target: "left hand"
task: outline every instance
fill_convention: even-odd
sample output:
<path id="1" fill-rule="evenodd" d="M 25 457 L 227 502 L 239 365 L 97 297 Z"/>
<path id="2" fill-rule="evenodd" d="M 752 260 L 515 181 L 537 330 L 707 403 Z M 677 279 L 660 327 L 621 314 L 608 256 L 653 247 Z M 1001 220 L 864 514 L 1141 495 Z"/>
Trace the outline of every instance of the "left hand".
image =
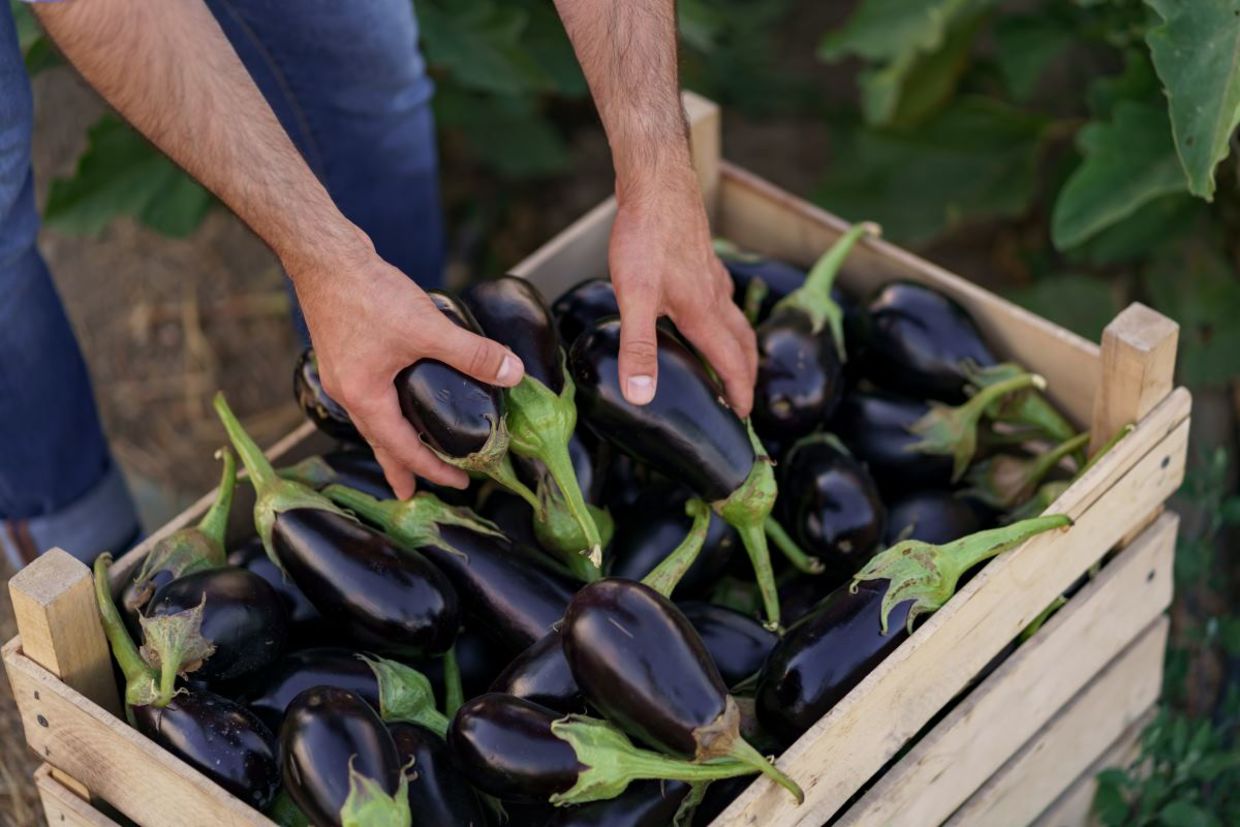
<path id="1" fill-rule="evenodd" d="M 693 167 L 683 164 L 670 171 L 666 167 L 648 183 L 617 187 L 618 209 L 611 236 L 609 254 L 610 271 L 622 316 L 620 372 L 623 393 L 630 403 L 642 405 L 652 400 L 658 383 L 656 324 L 658 316 L 667 316 L 716 371 L 723 382 L 730 405 L 741 418 L 751 411 L 758 361 L 754 331 L 732 299 L 733 283 L 713 250 L 711 232 Z"/>

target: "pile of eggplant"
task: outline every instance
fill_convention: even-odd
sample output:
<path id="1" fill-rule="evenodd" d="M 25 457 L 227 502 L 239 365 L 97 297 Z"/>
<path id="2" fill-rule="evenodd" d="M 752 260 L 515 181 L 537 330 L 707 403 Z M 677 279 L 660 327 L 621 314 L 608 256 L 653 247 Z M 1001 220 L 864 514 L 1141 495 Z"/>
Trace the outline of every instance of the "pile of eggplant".
<path id="1" fill-rule="evenodd" d="M 499 340 L 520 356 L 527 375 L 514 389 L 494 389 L 433 360 L 412 364 L 394 379 L 401 409 L 435 454 L 472 475 L 464 492 L 422 485 L 411 499 L 398 502 L 346 412 L 323 392 L 312 351 L 294 369 L 295 398 L 335 448 L 275 469 L 219 394 L 214 403 L 228 438 L 217 499 L 199 524 L 164 537 L 131 575 L 112 577 L 107 555 L 95 562 L 97 599 L 134 727 L 281 825 L 655 825 L 708 823 L 759 773 L 802 800 L 800 782 L 775 765 L 775 757 L 852 689 L 987 560 L 1033 536 L 1070 523 L 1044 509 L 1086 463 L 1085 441 L 1045 398 L 1043 379 L 996 357 L 963 308 L 923 285 L 895 280 L 864 302 L 834 285 L 854 246 L 876 228 L 858 224 L 807 272 L 721 244 L 718 249 L 757 332 L 760 361 L 753 417 L 741 420 L 729 407 L 713 371 L 669 323 L 659 326 L 658 391 L 648 406 L 633 406 L 619 392 L 619 311 L 609 282 L 586 280 L 548 306 L 532 284 L 508 275 L 433 301 L 454 323 Z M 253 530 L 236 541 L 225 533 L 237 484 L 254 490 Z M 237 482 L 237 455 L 248 475 Z"/>

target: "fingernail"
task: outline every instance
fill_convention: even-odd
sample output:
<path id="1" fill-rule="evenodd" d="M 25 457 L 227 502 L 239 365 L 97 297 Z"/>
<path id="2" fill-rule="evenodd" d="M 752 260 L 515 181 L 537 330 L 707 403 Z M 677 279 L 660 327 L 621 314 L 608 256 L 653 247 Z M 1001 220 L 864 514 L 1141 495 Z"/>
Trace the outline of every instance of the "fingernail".
<path id="1" fill-rule="evenodd" d="M 640 375 L 628 378 L 626 389 L 626 397 L 630 403 L 637 405 L 644 405 L 649 403 L 655 395 L 655 384 L 652 376 Z"/>
<path id="2" fill-rule="evenodd" d="M 496 377 L 498 383 L 502 384 L 509 383 L 516 379 L 519 369 L 519 364 L 515 357 L 507 354 L 502 360 L 501 364 Z"/>

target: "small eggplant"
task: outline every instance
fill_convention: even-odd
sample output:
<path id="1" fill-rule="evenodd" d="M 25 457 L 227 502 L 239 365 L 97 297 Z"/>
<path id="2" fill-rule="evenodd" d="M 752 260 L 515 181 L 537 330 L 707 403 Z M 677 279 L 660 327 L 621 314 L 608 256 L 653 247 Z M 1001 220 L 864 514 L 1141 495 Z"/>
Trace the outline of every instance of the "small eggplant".
<path id="1" fill-rule="evenodd" d="M 818 558 L 832 575 L 851 575 L 877 550 L 884 535 L 886 512 L 877 488 L 866 467 L 853 458 L 835 437 L 825 434 L 815 434 L 800 440 L 788 453 L 780 469 L 779 480 L 780 488 L 787 493 L 777 505 L 781 522 L 801 547 Z"/>
<path id="2" fill-rule="evenodd" d="M 383 499 L 392 498 L 394 495 L 381 466 L 370 452 L 358 449 L 336 451 L 311 456 L 293 465 L 276 469 L 281 477 L 302 483 L 318 491 L 330 484 L 343 485 Z"/>
<path id="3" fill-rule="evenodd" d="M 608 578 L 586 586 L 573 598 L 561 628 L 565 654 L 574 677 L 590 704 L 611 720 L 655 748 L 700 762 L 726 757 L 747 764 L 772 778 L 801 801 L 803 797 L 797 784 L 757 752 L 740 736 L 738 709 L 700 637 L 684 614 L 654 588 L 632 581 Z"/>
<path id="4" fill-rule="evenodd" d="M 537 289 L 529 281 L 510 275 L 472 285 L 463 298 L 476 317 L 484 333 L 512 350 L 525 366 L 525 375 L 517 385 L 504 391 L 511 451 L 516 455 L 541 462 L 556 485 L 539 493 L 541 498 L 558 497 L 562 502 L 562 510 L 572 517 L 580 529 L 580 534 L 550 533 L 552 539 L 564 538 L 563 553 L 587 556 L 596 568 L 601 565 L 602 538 L 593 516 L 588 509 L 568 449 L 577 421 L 574 381 L 566 369 L 566 359 L 553 318 Z"/>
<path id="5" fill-rule="evenodd" d="M 605 279 L 593 278 L 582 281 L 568 290 L 555 300 L 551 307 L 551 312 L 556 322 L 561 342 L 566 349 L 570 348 L 580 334 L 600 319 L 619 315 L 620 311 L 614 288 L 611 282 Z"/>
<path id="6" fill-rule="evenodd" d="M 831 296 L 831 285 L 845 258 L 862 235 L 879 232 L 874 224 L 858 224 L 843 235 L 815 265 L 802 285 L 777 303 L 769 316 L 756 330 L 759 363 L 755 391 L 753 420 L 759 435 L 765 438 L 777 438 L 786 444 L 811 433 L 830 417 L 842 396 L 844 387 L 843 366 L 844 359 L 843 312 Z"/>
<path id="7" fill-rule="evenodd" d="M 1002 453 L 987 458 L 973 465 L 965 475 L 969 486 L 965 492 L 987 506 L 998 511 L 1009 511 L 1033 498 L 1041 482 L 1066 458 L 1083 450 L 1088 445 L 1089 433 L 1083 433 L 1065 441 L 1052 449 L 1031 457 Z"/>
<path id="8" fill-rule="evenodd" d="M 281 595 L 261 577 L 245 569 L 226 566 L 181 576 L 160 588 L 152 598 L 141 621 L 147 646 L 156 652 L 161 661 L 177 658 L 179 653 L 162 648 L 165 637 L 149 632 L 163 618 L 200 608 L 200 633 L 214 650 L 196 671 L 195 677 L 208 683 L 237 680 L 270 666 L 282 655 L 288 638 L 286 610 Z M 176 662 L 175 671 L 183 672 L 181 662 Z"/>
<path id="9" fill-rule="evenodd" d="M 407 551 L 430 559 L 451 581 L 466 608 L 479 627 L 514 656 L 545 635 L 562 616 L 577 585 L 543 565 L 531 555 L 514 546 L 492 525 L 466 509 L 450 507 L 424 491 L 405 501 L 380 501 L 359 492 L 330 485 L 326 492 L 332 499 L 377 527 Z"/>
<path id="10" fill-rule="evenodd" d="M 779 605 L 766 539 L 767 523 L 777 492 L 773 471 L 753 432 L 724 404 L 721 390 L 699 360 L 672 335 L 658 330 L 658 389 L 653 400 L 645 406 L 632 405 L 622 395 L 619 378 L 620 321 L 602 320 L 577 338 L 570 362 L 578 385 L 582 412 L 595 433 L 640 461 L 685 484 L 737 530 L 753 565 L 771 627 L 779 626 Z"/>
<path id="11" fill-rule="evenodd" d="M 281 479 L 229 409 L 221 393 L 216 395 L 215 407 L 247 469 L 256 491 L 255 523 L 265 548 L 328 622 L 337 623 L 364 645 L 407 654 L 440 654 L 450 646 L 459 626 L 458 597 L 446 577 L 422 555 L 402 549 L 382 534 L 361 524 L 324 496 L 297 483 Z"/>
<path id="12" fill-rule="evenodd" d="M 315 687 L 301 693 L 291 702 L 280 732 L 284 785 L 294 802 L 313 824 L 333 826 L 369 824 L 410 827 L 411 821 L 406 779 L 395 743 L 378 714 L 358 695 L 334 687 Z"/>
<path id="13" fill-rule="evenodd" d="M 885 545 L 890 546 L 908 538 L 934 544 L 948 543 L 981 530 L 987 526 L 983 518 L 983 510 L 973 501 L 959 496 L 952 491 L 931 489 L 907 495 L 891 504 L 889 509 Z"/>
<path id="14" fill-rule="evenodd" d="M 515 696 L 566 714 L 585 712 L 585 703 L 563 651 L 562 639 L 558 630 L 552 630 L 509 663 L 492 684 L 489 691 Z"/>
<path id="15" fill-rule="evenodd" d="M 365 442 L 344 407 L 328 395 L 322 386 L 315 354 L 313 348 L 307 348 L 299 359 L 294 372 L 293 385 L 295 399 L 308 419 L 321 431 L 334 439 L 363 446 Z"/>
<path id="16" fill-rule="evenodd" d="M 734 287 L 733 300 L 742 309 L 752 325 L 757 326 L 767 319 L 778 302 L 801 287 L 806 279 L 806 271 L 781 260 L 769 258 L 740 249 L 730 242 L 723 239 L 715 239 L 714 250 L 730 276 Z"/>
<path id="17" fill-rule="evenodd" d="M 446 744 L 442 736 L 424 727 L 407 723 L 396 723 L 387 725 L 407 778 L 409 807 L 419 827 L 487 827 L 488 822 L 479 798 L 453 763 Z"/>
<path id="18" fill-rule="evenodd" d="M 632 784 L 622 793 L 615 798 L 558 810 L 544 827 L 666 827 L 671 824 L 692 789 L 690 785 L 680 781 L 643 781 Z"/>
<path id="19" fill-rule="evenodd" d="M 780 638 L 752 618 L 732 609 L 703 602 L 682 602 L 678 607 L 696 630 L 725 684 L 731 688 L 756 674 Z"/>
<path id="20" fill-rule="evenodd" d="M 909 430 L 929 412 L 929 406 L 922 402 L 881 392 L 855 391 L 846 395 L 832 421 L 831 427 L 858 460 L 864 463 L 879 486 L 886 494 L 929 488 L 947 488 L 951 481 L 952 463 L 951 457 L 920 454 L 913 449 L 919 438 Z"/>
<path id="21" fill-rule="evenodd" d="M 479 516 L 494 524 L 516 545 L 534 549 L 541 548 L 533 528 L 534 511 L 526 501 L 510 491 L 497 487 L 484 488 L 475 510 Z"/>
<path id="22" fill-rule="evenodd" d="M 333 630 L 329 629 L 318 612 L 302 592 L 267 555 L 260 540 L 256 536 L 229 552 L 227 560 L 228 565 L 245 569 L 265 580 L 280 596 L 285 610 L 291 647 L 301 642 L 315 641 L 319 646 L 332 636 Z"/>
<path id="23" fill-rule="evenodd" d="M 691 782 L 753 774 L 753 766 L 730 760 L 696 764 L 635 747 L 623 733 L 601 720 L 572 715 L 565 717 L 550 709 L 513 696 L 489 693 L 468 701 L 456 714 L 446 739 L 455 761 L 475 788 L 503 800 L 521 803 L 548 803 L 565 806 L 615 798 L 634 781 L 658 779 Z"/>

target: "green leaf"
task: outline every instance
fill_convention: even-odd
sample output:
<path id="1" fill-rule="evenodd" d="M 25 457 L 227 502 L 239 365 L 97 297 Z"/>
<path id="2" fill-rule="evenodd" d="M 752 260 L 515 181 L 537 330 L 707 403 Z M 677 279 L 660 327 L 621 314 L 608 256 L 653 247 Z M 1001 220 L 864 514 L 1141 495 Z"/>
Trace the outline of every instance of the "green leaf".
<path id="1" fill-rule="evenodd" d="M 418 4 L 418 15 L 423 48 L 431 65 L 450 74 L 454 81 L 467 89 L 502 94 L 520 94 L 535 91 L 550 91 L 553 85 L 549 76 L 533 59 L 520 40 L 529 20 L 526 12 L 509 4 L 502 5 L 482 0 L 467 2 L 436 1 Z"/>
<path id="2" fill-rule="evenodd" d="M 1072 21 L 1054 13 L 1052 8 L 1035 14 L 1006 16 L 999 19 L 994 27 L 995 57 L 1006 84 L 1014 99 L 1024 102 L 1032 95 L 1037 83 L 1051 62 L 1073 42 L 1076 32 Z"/>
<path id="3" fill-rule="evenodd" d="M 96 235 L 114 218 L 124 215 L 133 216 L 162 232 L 185 236 L 199 225 L 211 203 L 211 196 L 174 164 L 117 117 L 109 114 L 100 119 L 89 131 L 87 148 L 71 178 L 54 180 L 51 184 L 44 217 L 47 225 L 70 234 Z"/>
<path id="4" fill-rule="evenodd" d="M 1211 201 L 1215 190 L 1214 168 L 1229 153 L 1229 140 L 1240 121 L 1240 0 L 1145 0 L 1162 18 L 1163 24 L 1149 29 L 1146 38 L 1155 66 L 1167 92 L 1176 147 L 1191 193 Z"/>
<path id="5" fill-rule="evenodd" d="M 536 178 L 563 172 L 569 164 L 569 149 L 562 136 L 542 113 L 534 99 L 523 96 L 476 95 L 456 89 L 444 88 L 435 98 L 436 117 L 441 127 L 458 133 L 478 159 L 503 177 L 514 179 Z"/>
<path id="6" fill-rule="evenodd" d="M 921 243 L 979 217 L 1012 217 L 1025 214 L 1034 196 L 1036 164 L 1047 121 L 1043 118 L 984 98 L 962 98 L 914 131 L 862 128 L 843 135 L 826 179 L 814 196 L 826 208 L 857 219 L 871 219 L 881 224 L 889 238 L 904 243 Z"/>
<path id="7" fill-rule="evenodd" d="M 1007 297 L 1018 304 L 1075 332 L 1092 341 L 1099 341 L 1103 329 L 1114 317 L 1120 309 L 1110 286 L 1106 281 L 1088 276 L 1066 274 L 1039 278 L 1032 285 L 1007 292 Z"/>
<path id="8" fill-rule="evenodd" d="M 1115 106 L 1121 102 L 1133 100 L 1151 100 L 1160 94 L 1161 88 L 1148 53 L 1143 50 L 1130 49 L 1124 52 L 1124 69 L 1120 74 L 1101 76 L 1091 82 L 1087 91 L 1087 98 L 1090 109 L 1098 120 L 1106 120 L 1112 117 Z"/>
<path id="9" fill-rule="evenodd" d="M 1116 105 L 1113 121 L 1104 123 L 1094 121 L 1082 129 L 1078 141 L 1084 158 L 1058 195 L 1052 214 L 1052 238 L 1056 247 L 1063 250 L 1079 245 L 1102 230 L 1131 215 L 1142 206 L 1159 197 L 1184 190 L 1185 183 L 1175 152 L 1165 111 L 1156 104 L 1126 102 Z"/>
<path id="10" fill-rule="evenodd" d="M 867 122 L 878 124 L 915 125 L 939 110 L 954 95 L 960 79 L 968 66 L 968 59 L 983 16 L 979 13 L 959 20 L 948 31 L 940 48 L 928 54 L 914 56 L 909 61 L 899 60 L 879 69 L 868 70 L 862 73 L 859 80 L 862 92 L 862 103 Z"/>
<path id="11" fill-rule="evenodd" d="M 1205 203 L 1185 192 L 1157 198 L 1140 207 L 1129 216 L 1103 229 L 1084 243 L 1072 249 L 1069 254 L 1070 259 L 1097 265 L 1107 265 L 1145 259 L 1168 243 L 1176 240 L 1198 226 L 1210 209 Z"/>
<path id="12" fill-rule="evenodd" d="M 1213 814 L 1189 802 L 1181 800 L 1172 802 L 1163 808 L 1159 814 L 1160 821 L 1167 827 L 1214 827 L 1220 823 Z"/>

